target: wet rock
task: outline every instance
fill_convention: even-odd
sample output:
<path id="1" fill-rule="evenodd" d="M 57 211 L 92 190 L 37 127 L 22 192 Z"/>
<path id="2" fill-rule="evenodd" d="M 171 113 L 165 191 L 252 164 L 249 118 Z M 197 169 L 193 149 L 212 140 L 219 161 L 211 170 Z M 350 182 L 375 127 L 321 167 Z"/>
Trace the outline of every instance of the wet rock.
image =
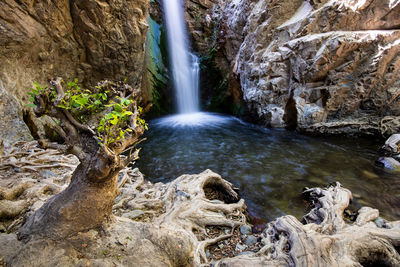
<path id="1" fill-rule="evenodd" d="M 380 177 L 376 174 L 372 172 L 365 170 L 364 170 L 361 172 L 363 176 L 368 178 L 371 179 L 376 179 Z"/>
<path id="2" fill-rule="evenodd" d="M 391 157 L 380 157 L 379 159 L 375 161 L 375 165 L 389 171 L 400 171 L 400 162 Z"/>
<path id="3" fill-rule="evenodd" d="M 255 245 L 257 242 L 257 238 L 255 236 L 251 235 L 247 236 L 247 237 L 245 241 L 245 244 L 248 246 Z"/>
<path id="4" fill-rule="evenodd" d="M 398 154 L 399 152 L 400 134 L 393 134 L 387 139 L 384 145 L 379 151 L 380 154 L 384 156 L 391 156 L 395 154 Z"/>
<path id="5" fill-rule="evenodd" d="M 241 226 L 240 227 L 240 233 L 243 235 L 250 235 L 252 234 L 252 230 L 250 226 L 248 225 L 243 225 Z"/>

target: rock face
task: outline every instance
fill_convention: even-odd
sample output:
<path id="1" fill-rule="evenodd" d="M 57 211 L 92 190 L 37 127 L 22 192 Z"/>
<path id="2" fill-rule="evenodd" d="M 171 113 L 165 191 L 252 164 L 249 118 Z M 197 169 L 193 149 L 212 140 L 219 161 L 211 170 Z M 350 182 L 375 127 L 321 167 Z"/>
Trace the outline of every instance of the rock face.
<path id="1" fill-rule="evenodd" d="M 398 1 L 378 0 L 354 1 L 342 0 L 328 1 L 324 0 L 314 1 L 293 0 L 277 1 L 237 0 L 215 5 L 211 8 L 214 25 L 219 34 L 216 43 L 217 55 L 216 62 L 220 68 L 233 74 L 239 79 L 244 100 L 256 116 L 269 126 L 289 126 L 310 133 L 332 134 L 349 133 L 371 135 L 379 134 L 389 136 L 399 130 L 400 97 L 400 5 Z M 200 35 L 194 30 L 193 36 Z"/>
<path id="2" fill-rule="evenodd" d="M 144 59 L 144 46 L 147 30 L 148 0 L 115 0 L 106 2 L 94 0 L 85 1 L 79 0 L 68 0 L 55 1 L 7 0 L 0 3 L 0 43 L 1 47 L 0 60 L 0 114 L 5 119 L 0 122 L 0 139 L 4 140 L 6 146 L 17 140 L 26 139 L 29 133 L 22 121 L 22 109 L 27 100 L 27 93 L 34 80 L 43 84 L 49 79 L 58 76 L 63 77 L 67 80 L 77 78 L 85 84 L 92 84 L 96 81 L 109 78 L 127 78 L 129 84 L 135 88 L 140 86 Z"/>

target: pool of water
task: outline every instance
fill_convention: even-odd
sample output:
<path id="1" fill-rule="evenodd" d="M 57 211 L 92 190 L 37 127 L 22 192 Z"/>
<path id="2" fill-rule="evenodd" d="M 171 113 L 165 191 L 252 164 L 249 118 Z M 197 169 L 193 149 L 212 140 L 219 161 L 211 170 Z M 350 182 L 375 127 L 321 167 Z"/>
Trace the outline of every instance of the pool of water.
<path id="1" fill-rule="evenodd" d="M 305 206 L 300 195 L 304 187 L 324 186 L 337 181 L 352 191 L 355 197 L 353 203 L 356 208 L 366 205 L 380 209 L 382 217 L 392 220 L 400 218 L 400 175 L 385 173 L 373 165 L 377 156 L 376 152 L 381 144 L 375 140 L 348 138 L 314 138 L 283 130 L 267 129 L 246 123 L 236 118 L 207 113 L 198 113 L 190 115 L 167 117 L 150 121 L 149 130 L 146 134 L 147 140 L 141 144 L 140 158 L 135 164 L 151 182 L 168 182 L 183 174 L 194 174 L 210 169 L 217 173 L 240 189 L 241 197 L 245 199 L 251 216 L 262 221 L 270 221 L 281 215 L 290 214 L 300 218 L 305 214 Z"/>

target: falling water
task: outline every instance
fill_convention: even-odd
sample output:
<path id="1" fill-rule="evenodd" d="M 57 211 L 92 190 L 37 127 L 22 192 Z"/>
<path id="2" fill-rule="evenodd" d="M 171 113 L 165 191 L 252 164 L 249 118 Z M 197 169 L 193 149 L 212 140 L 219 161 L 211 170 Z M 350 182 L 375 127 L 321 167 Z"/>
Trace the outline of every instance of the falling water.
<path id="1" fill-rule="evenodd" d="M 183 12 L 182 0 L 164 0 L 164 11 L 167 28 L 169 48 L 174 85 L 176 91 L 176 95 L 178 108 L 178 113 L 182 114 L 198 112 L 199 110 L 199 61 L 197 57 L 189 52 L 188 41 L 186 35 L 186 30 Z"/>

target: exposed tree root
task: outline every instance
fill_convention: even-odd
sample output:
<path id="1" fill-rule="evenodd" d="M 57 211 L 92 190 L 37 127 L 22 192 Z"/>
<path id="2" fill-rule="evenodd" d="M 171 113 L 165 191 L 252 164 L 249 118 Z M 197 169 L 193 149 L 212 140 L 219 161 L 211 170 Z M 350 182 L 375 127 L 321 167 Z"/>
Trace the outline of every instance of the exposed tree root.
<path id="1" fill-rule="evenodd" d="M 367 207 L 361 208 L 351 222 L 345 221 L 343 215 L 351 200 L 351 192 L 338 184 L 325 189 L 315 188 L 304 190 L 303 195 L 310 203 L 310 212 L 303 217 L 303 223 L 290 215 L 281 217 L 269 223 L 261 235 L 262 248 L 256 253 L 227 258 L 212 262 L 206 251 L 210 246 L 214 246 L 219 242 L 232 239 L 236 228 L 246 223 L 244 200 L 240 199 L 231 184 L 209 170 L 197 175 L 184 175 L 167 184 L 147 182 L 137 169 L 126 168 L 120 172 L 118 182 L 119 195 L 116 199 L 113 208 L 113 213 L 118 216 L 100 228 L 78 234 L 61 241 L 56 242 L 45 239 L 35 239 L 25 244 L 17 241 L 14 234 L 0 234 L 0 247 L 7 246 L 6 250 L 0 250 L 0 258 L 4 258 L 5 265 L 16 266 L 28 266 L 34 264 L 42 266 L 51 266 L 55 264 L 76 265 L 81 266 L 102 264 L 120 266 L 211 266 L 290 266 L 400 266 L 400 258 L 398 250 L 400 246 L 400 222 L 385 222 L 380 224 L 373 222 L 379 217 L 379 210 Z M 36 172 L 15 173 L 12 169 L 3 170 L 5 177 L 0 180 L 0 220 L 7 232 L 14 233 L 25 218 L 37 209 L 51 196 L 62 190 L 68 183 L 71 172 L 68 167 L 49 169 L 55 173 L 55 177 L 42 177 Z M 29 160 L 42 158 L 43 162 L 37 160 L 35 164 L 48 165 L 47 157 L 63 157 L 52 150 L 48 154 L 34 145 L 25 147 L 30 152 L 24 151 L 24 145 L 20 143 L 20 148 L 13 151 L 13 158 Z M 73 165 L 75 161 L 64 158 L 67 164 Z M 60 255 L 55 262 L 51 256 L 56 253 Z M 12 157 L 4 157 L 4 162 Z M 210 227 L 214 229 L 213 233 L 209 232 Z"/>
<path id="2" fill-rule="evenodd" d="M 62 190 L 68 182 L 68 178 L 77 165 L 78 161 L 74 156 L 67 156 L 54 149 L 44 149 L 39 146 L 38 142 L 33 141 L 31 142 L 18 142 L 0 155 L 0 231 L 12 232 L 16 230 L 23 221 L 23 217 L 39 207 L 49 198 Z"/>
<path id="3" fill-rule="evenodd" d="M 306 224 L 302 224 L 294 216 L 283 216 L 268 224 L 262 235 L 262 242 L 264 246 L 257 254 L 253 255 L 240 256 L 229 259 L 224 259 L 216 263 L 216 266 L 338 266 L 400 266 L 400 255 L 396 249 L 400 244 L 400 222 L 389 223 L 383 228 L 379 228 L 373 221 L 378 218 L 379 212 L 375 209 L 364 207 L 358 211 L 358 216 L 354 223 L 346 224 L 343 218 L 343 211 L 348 206 L 351 199 L 351 192 L 337 184 L 326 189 L 316 188 L 310 189 L 303 192 L 308 196 L 313 208 L 304 218 Z"/>

